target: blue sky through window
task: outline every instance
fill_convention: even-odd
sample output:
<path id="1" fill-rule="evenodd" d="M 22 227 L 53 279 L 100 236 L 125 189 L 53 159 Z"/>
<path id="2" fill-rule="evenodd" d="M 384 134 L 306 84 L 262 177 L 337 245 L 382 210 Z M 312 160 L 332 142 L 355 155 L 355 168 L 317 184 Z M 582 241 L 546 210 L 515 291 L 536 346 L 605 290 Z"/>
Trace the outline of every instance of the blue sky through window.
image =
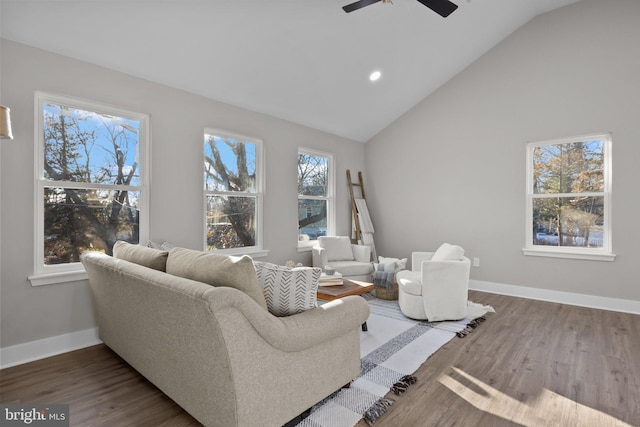
<path id="1" fill-rule="evenodd" d="M 235 145 L 240 143 L 244 144 L 246 153 L 246 167 L 250 176 L 255 176 L 256 170 L 256 144 L 231 138 L 225 138 L 218 136 L 209 134 L 205 134 L 204 139 L 205 171 L 205 188 L 208 190 L 224 190 L 224 188 L 220 188 L 206 171 L 215 171 L 215 167 L 207 162 L 207 158 L 213 158 L 213 150 L 209 142 L 212 138 L 216 148 L 220 154 L 220 157 L 228 173 L 238 174 L 238 165 L 236 156 L 230 145 Z"/>
<path id="2" fill-rule="evenodd" d="M 133 166 L 137 164 L 135 175 L 129 185 L 140 185 L 139 178 L 139 144 L 140 122 L 137 120 L 94 112 L 45 102 L 43 106 L 45 135 L 49 129 L 60 121 L 60 116 L 64 117 L 66 131 L 69 137 L 82 134 L 90 137 L 85 139 L 86 143 L 74 149 L 74 153 L 78 156 L 74 163 L 85 166 L 89 158 L 88 166 L 91 182 L 114 184 L 113 179 L 108 179 L 104 183 L 105 171 L 109 177 L 117 176 L 116 153 L 117 149 L 125 156 L 124 161 L 123 173 L 128 174 Z M 45 141 L 46 145 L 54 141 Z"/>

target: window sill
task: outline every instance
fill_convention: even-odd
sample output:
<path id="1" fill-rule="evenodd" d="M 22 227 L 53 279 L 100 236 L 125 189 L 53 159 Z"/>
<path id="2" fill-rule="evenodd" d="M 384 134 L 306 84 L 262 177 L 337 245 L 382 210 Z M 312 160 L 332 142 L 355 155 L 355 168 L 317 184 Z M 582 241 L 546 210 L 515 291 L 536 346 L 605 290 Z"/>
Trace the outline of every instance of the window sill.
<path id="1" fill-rule="evenodd" d="M 253 258 L 267 257 L 269 253 L 269 250 L 263 249 L 250 249 L 246 250 L 238 249 L 221 249 L 219 250 L 207 251 L 210 253 L 214 253 L 223 255 L 234 256 L 238 256 L 247 255 Z"/>
<path id="2" fill-rule="evenodd" d="M 525 256 L 533 256 L 542 257 L 559 258 L 583 260 L 602 261 L 611 262 L 615 260 L 616 255 L 612 253 L 596 253 L 576 250 L 572 251 L 557 251 L 533 248 L 525 248 L 521 250 Z"/>
<path id="3" fill-rule="evenodd" d="M 85 270 L 83 270 L 49 273 L 38 274 L 27 277 L 33 287 L 40 286 L 80 281 L 87 280 L 88 276 Z"/>
<path id="4" fill-rule="evenodd" d="M 245 255 L 246 254 L 252 257 L 253 258 L 257 258 L 264 257 L 268 256 L 269 252 L 269 250 L 257 250 L 253 251 L 244 252 Z"/>

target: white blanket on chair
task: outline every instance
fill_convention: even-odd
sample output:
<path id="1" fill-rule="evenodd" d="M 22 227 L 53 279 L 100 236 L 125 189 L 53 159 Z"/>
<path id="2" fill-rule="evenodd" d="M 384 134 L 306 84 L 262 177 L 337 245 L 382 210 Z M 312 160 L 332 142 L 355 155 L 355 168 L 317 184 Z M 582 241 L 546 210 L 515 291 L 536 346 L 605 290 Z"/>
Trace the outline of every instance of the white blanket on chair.
<path id="1" fill-rule="evenodd" d="M 373 236 L 375 231 L 368 210 L 365 199 L 355 199 L 355 202 L 358 213 L 358 221 L 360 226 L 361 238 L 358 242 L 361 245 L 369 246 L 371 249 L 372 259 L 376 261 L 377 257 Z M 356 238 L 355 221 L 351 221 L 355 223 L 352 225 L 353 232 L 353 237 Z"/>
<path id="2" fill-rule="evenodd" d="M 375 231 L 370 217 L 365 199 L 355 199 L 356 207 L 358 212 L 358 216 L 360 227 L 361 233 L 374 233 Z"/>

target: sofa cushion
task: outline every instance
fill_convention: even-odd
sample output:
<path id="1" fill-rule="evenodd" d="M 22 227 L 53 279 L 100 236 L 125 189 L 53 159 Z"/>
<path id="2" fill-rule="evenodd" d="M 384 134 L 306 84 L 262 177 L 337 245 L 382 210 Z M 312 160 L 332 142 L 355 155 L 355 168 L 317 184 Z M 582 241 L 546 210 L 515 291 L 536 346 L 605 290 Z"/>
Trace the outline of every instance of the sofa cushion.
<path id="1" fill-rule="evenodd" d="M 322 236 L 318 238 L 318 245 L 326 250 L 327 258 L 327 262 L 338 261 L 352 261 L 355 259 L 353 253 L 349 237 L 345 236 Z"/>
<path id="2" fill-rule="evenodd" d="M 353 261 L 336 261 L 331 263 L 331 266 L 335 268 L 336 271 L 340 273 L 344 276 L 353 276 L 368 275 L 374 272 L 374 268 L 372 263 L 359 262 Z"/>
<path id="3" fill-rule="evenodd" d="M 401 291 L 407 294 L 419 296 L 422 295 L 421 271 L 416 271 L 404 270 L 396 273 L 396 280 Z"/>
<path id="4" fill-rule="evenodd" d="M 120 259 L 160 271 L 166 271 L 166 267 L 168 252 L 163 250 L 136 245 L 123 241 L 117 241 L 113 248 L 113 257 Z"/>
<path id="5" fill-rule="evenodd" d="M 169 251 L 166 272 L 173 275 L 202 282 L 214 286 L 222 286 L 235 288 L 247 294 L 266 310 L 267 306 L 262 289 L 258 282 L 252 259 L 248 256 L 237 257 L 175 247 Z"/>
<path id="6" fill-rule="evenodd" d="M 431 259 L 431 261 L 461 260 L 464 255 L 464 250 L 462 247 L 445 243 L 438 248 Z"/>
<path id="7" fill-rule="evenodd" d="M 317 291 L 322 270 L 316 267 L 296 267 L 292 268 L 264 262 L 254 262 L 256 270 L 258 282 L 262 287 L 268 310 L 276 316 L 289 316 L 317 307 Z"/>

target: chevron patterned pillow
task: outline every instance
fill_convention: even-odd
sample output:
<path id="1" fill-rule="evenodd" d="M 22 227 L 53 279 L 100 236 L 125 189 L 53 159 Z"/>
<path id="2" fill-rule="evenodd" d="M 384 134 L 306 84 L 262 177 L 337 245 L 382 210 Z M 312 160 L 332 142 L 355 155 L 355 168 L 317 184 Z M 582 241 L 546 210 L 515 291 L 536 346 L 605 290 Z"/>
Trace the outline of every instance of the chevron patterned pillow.
<path id="1" fill-rule="evenodd" d="M 291 268 L 269 263 L 254 261 L 258 282 L 262 286 L 268 309 L 273 315 L 281 317 L 296 314 L 317 307 L 317 291 L 320 277 L 322 270 L 317 267 L 299 267 Z"/>

